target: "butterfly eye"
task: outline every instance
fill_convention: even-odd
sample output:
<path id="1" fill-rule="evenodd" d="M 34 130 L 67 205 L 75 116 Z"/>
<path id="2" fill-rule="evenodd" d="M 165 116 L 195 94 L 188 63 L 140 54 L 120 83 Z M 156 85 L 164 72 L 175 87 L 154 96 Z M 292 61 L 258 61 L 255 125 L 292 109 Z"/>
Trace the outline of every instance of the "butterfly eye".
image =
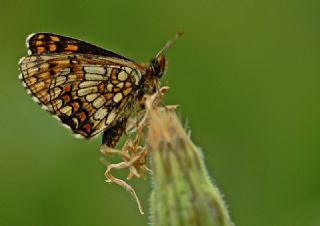
<path id="1" fill-rule="evenodd" d="M 164 73 L 165 69 L 165 56 L 163 55 L 161 55 L 151 61 L 151 66 L 155 74 L 158 78 L 161 78 Z"/>

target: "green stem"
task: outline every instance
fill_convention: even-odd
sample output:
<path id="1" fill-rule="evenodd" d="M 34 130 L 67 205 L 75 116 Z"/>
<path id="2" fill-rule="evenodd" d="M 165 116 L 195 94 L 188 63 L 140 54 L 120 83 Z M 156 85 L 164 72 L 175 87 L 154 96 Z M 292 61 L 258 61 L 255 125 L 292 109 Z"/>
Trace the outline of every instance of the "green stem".
<path id="1" fill-rule="evenodd" d="M 208 176 L 201 152 L 192 142 L 182 127 L 180 122 L 175 113 L 166 111 L 159 111 L 155 108 L 150 114 L 150 122 L 148 143 L 152 151 L 154 188 L 151 197 L 151 208 L 152 226 L 232 226 L 233 224 L 230 218 L 226 207 L 222 199 L 222 196 L 216 186 L 213 184 Z"/>

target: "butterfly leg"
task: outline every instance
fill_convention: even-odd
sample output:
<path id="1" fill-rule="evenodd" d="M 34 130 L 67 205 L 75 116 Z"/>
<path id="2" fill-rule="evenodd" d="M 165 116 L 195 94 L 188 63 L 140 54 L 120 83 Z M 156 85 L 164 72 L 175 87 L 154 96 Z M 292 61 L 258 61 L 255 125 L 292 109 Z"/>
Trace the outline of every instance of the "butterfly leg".
<path id="1" fill-rule="evenodd" d="M 124 147 L 120 150 L 113 149 L 119 140 L 122 134 L 126 128 L 126 124 L 127 120 L 123 120 L 122 122 L 119 122 L 115 125 L 104 131 L 101 149 L 101 152 L 106 155 L 113 155 L 115 154 L 120 156 L 124 161 L 114 164 L 108 164 L 107 168 L 105 172 L 106 182 L 111 183 L 115 183 L 124 188 L 130 193 L 135 200 L 137 204 L 139 210 L 141 214 L 144 214 L 140 201 L 135 191 L 128 183 L 123 180 L 117 178 L 112 175 L 111 171 L 115 169 L 129 169 L 130 173 L 128 177 L 129 179 L 134 176 L 140 177 L 136 169 L 134 164 L 140 159 L 140 156 L 135 156 L 131 157 L 128 153 Z"/>

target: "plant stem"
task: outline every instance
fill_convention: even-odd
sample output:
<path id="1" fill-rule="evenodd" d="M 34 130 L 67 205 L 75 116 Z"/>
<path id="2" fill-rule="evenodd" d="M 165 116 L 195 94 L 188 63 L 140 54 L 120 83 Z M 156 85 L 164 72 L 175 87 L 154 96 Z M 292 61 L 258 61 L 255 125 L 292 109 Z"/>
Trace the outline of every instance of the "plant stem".
<path id="1" fill-rule="evenodd" d="M 151 217 L 153 226 L 234 226 L 231 220 L 218 188 L 214 185 L 208 176 L 201 152 L 192 142 L 181 125 L 181 122 L 173 111 L 160 110 L 158 107 L 150 109 L 148 144 L 152 154 L 153 182 L 153 192 L 151 196 Z"/>

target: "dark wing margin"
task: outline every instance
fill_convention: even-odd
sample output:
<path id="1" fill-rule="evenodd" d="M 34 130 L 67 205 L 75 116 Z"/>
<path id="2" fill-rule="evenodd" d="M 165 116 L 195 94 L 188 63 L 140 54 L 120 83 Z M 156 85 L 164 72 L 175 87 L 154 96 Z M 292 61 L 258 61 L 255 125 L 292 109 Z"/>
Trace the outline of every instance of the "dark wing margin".
<path id="1" fill-rule="evenodd" d="M 122 59 L 133 62 L 133 61 L 120 55 L 108 50 L 74 38 L 58 35 L 57 34 L 41 32 L 42 33 L 36 33 L 32 34 L 27 37 L 26 43 L 28 50 L 28 55 L 44 54 L 59 53 L 70 54 L 74 53 L 85 54 L 89 54 L 98 55 L 115 58 Z"/>

